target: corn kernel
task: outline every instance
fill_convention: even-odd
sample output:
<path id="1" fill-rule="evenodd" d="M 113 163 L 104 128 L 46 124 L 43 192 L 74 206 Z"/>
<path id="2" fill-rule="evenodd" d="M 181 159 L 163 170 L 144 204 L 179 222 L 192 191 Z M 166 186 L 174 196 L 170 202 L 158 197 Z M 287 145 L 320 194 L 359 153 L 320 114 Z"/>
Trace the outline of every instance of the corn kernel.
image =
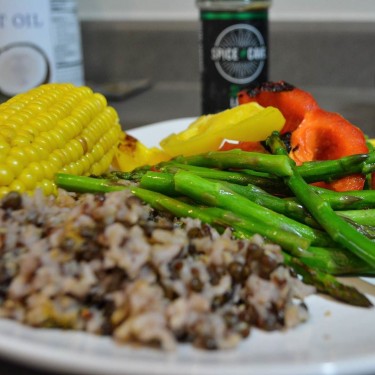
<path id="1" fill-rule="evenodd" d="M 4 155 L 4 157 L 9 153 L 10 147 L 9 143 L 1 136 L 0 137 L 0 155 Z"/>
<path id="2" fill-rule="evenodd" d="M 26 164 L 22 162 L 22 160 L 14 156 L 8 156 L 6 159 L 6 163 L 14 173 L 15 176 L 18 176 L 22 171 L 25 165 Z"/>
<path id="3" fill-rule="evenodd" d="M 7 157 L 12 157 L 12 156 L 18 159 L 21 164 L 26 166 L 29 161 L 29 159 L 25 151 L 25 150 L 20 147 L 15 147 L 11 148 L 8 154 L 9 156 Z"/>
<path id="4" fill-rule="evenodd" d="M 42 189 L 44 194 L 47 195 L 57 194 L 56 193 L 56 185 L 52 182 L 54 181 L 47 179 L 45 179 L 38 183 L 38 187 Z"/>
<path id="5" fill-rule="evenodd" d="M 7 187 L 3 187 L 5 186 L 1 187 L 0 188 L 0 199 L 7 195 L 11 190 Z"/>
<path id="6" fill-rule="evenodd" d="M 18 177 L 18 179 L 26 188 L 26 190 L 31 190 L 35 188 L 37 182 L 37 178 L 36 177 L 32 172 L 31 170 L 27 168 L 28 169 L 24 169 Z"/>
<path id="7" fill-rule="evenodd" d="M 34 162 L 32 163 L 30 163 L 28 167 L 28 170 L 30 170 L 31 174 L 34 175 L 37 180 L 42 180 L 45 176 L 44 168 L 43 167 L 40 163 Z"/>
<path id="8" fill-rule="evenodd" d="M 30 145 L 28 145 L 23 148 L 28 159 L 28 162 L 38 161 L 41 159 L 41 155 L 39 154 L 38 149 Z"/>
<path id="9" fill-rule="evenodd" d="M 32 192 L 37 188 L 41 188 L 45 194 L 55 194 L 57 190 L 53 180 L 56 173 L 60 171 L 68 171 L 75 174 L 91 174 L 93 169 L 98 173 L 102 173 L 107 170 L 123 133 L 119 124 L 117 112 L 112 108 L 107 106 L 107 101 L 103 95 L 95 93 L 88 87 L 76 87 L 71 84 L 56 83 L 43 85 L 12 98 L 0 105 L 0 155 L 2 161 L 0 167 L 0 196 L 4 195 L 9 191 Z"/>
<path id="10" fill-rule="evenodd" d="M 14 138 L 11 144 L 13 146 L 17 146 L 21 147 L 25 146 L 30 145 L 32 141 L 32 137 L 28 136 L 18 135 L 18 136 Z"/>
<path id="11" fill-rule="evenodd" d="M 21 181 L 16 179 L 9 185 L 9 190 L 12 191 L 20 192 L 24 192 L 26 191 L 26 187 Z"/>
<path id="12" fill-rule="evenodd" d="M 55 150 L 49 155 L 48 160 L 56 169 L 56 171 L 62 168 L 64 164 L 64 163 L 61 156 L 58 153 L 59 150 Z"/>
<path id="13" fill-rule="evenodd" d="M 9 165 L 5 164 L 0 164 L 0 186 L 5 186 L 10 184 L 13 180 L 15 176 L 14 177 L 14 173 Z"/>
<path id="14" fill-rule="evenodd" d="M 47 160 L 44 160 L 40 162 L 40 164 L 44 171 L 44 175 L 46 179 L 48 179 L 52 180 L 54 177 L 54 176 L 58 169 L 52 162 Z"/>

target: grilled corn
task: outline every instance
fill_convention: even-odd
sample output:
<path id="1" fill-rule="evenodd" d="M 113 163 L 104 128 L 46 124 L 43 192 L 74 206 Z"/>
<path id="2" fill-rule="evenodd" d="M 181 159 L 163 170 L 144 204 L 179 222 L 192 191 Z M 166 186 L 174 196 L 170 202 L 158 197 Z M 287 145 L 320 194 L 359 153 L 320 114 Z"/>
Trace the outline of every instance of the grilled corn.
<path id="1" fill-rule="evenodd" d="M 56 186 L 54 182 L 54 175 L 58 172 L 80 175 L 98 175 L 108 170 L 122 135 L 117 112 L 107 104 L 105 97 L 85 86 L 77 87 L 71 84 L 57 83 L 43 85 L 12 98 L 0 105 L 0 198 L 11 191 L 26 192 L 32 193 L 37 188 L 41 188 L 46 195 L 56 193 Z"/>

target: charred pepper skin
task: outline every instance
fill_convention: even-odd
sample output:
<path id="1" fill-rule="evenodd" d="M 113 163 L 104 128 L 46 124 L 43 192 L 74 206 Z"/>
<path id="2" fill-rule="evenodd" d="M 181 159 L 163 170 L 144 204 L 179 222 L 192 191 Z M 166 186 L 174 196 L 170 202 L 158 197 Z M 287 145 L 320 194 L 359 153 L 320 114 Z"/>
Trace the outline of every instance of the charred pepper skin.
<path id="1" fill-rule="evenodd" d="M 322 109 L 311 94 L 283 81 L 277 82 L 266 82 L 256 86 L 252 86 L 238 94 L 238 99 L 240 104 L 256 102 L 265 107 L 270 106 L 278 108 L 286 119 L 285 125 L 280 132 L 281 137 L 291 132 L 288 152 L 291 158 L 299 165 L 309 161 L 332 160 L 355 154 L 365 154 L 369 152 L 365 136 L 362 131 L 337 113 L 329 112 Z M 336 191 L 360 190 L 364 189 L 366 177 L 361 174 L 355 174 L 327 183 L 321 181 L 319 186 Z M 247 144 L 239 144 L 239 148 L 246 149 Z"/>

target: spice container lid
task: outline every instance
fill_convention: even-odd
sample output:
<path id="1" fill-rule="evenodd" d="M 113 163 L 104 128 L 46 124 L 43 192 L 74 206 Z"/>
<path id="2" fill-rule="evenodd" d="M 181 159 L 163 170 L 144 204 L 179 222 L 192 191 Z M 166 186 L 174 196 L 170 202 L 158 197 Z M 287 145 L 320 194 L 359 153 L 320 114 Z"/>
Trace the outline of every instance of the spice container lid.
<path id="1" fill-rule="evenodd" d="M 270 0 L 196 0 L 197 7 L 203 10 L 239 10 L 243 11 L 255 9 L 262 9 L 267 8 L 271 5 L 272 1 Z"/>

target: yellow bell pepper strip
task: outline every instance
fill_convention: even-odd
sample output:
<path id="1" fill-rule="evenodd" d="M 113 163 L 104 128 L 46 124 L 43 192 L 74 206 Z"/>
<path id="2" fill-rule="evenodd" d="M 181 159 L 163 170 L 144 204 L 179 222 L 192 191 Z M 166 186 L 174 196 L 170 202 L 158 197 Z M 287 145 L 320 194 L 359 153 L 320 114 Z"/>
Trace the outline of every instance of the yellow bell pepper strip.
<path id="1" fill-rule="evenodd" d="M 145 165 L 154 165 L 159 163 L 170 159 L 170 156 L 168 155 L 162 150 L 156 147 L 149 148 L 139 141 L 139 140 L 128 134 L 124 133 L 115 153 L 114 157 L 112 161 L 112 167 L 117 170 L 125 172 L 131 171 L 136 168 Z"/>
<path id="2" fill-rule="evenodd" d="M 179 133 L 174 133 L 161 140 L 160 145 L 165 152 L 173 157 L 179 155 L 187 156 L 212 151 L 218 150 L 224 140 L 247 141 L 261 141 L 266 139 L 274 130 L 281 130 L 285 123 L 285 119 L 279 110 L 273 107 L 263 107 L 256 103 L 248 103 L 224 111 L 217 114 L 201 116 L 185 130 Z"/>

